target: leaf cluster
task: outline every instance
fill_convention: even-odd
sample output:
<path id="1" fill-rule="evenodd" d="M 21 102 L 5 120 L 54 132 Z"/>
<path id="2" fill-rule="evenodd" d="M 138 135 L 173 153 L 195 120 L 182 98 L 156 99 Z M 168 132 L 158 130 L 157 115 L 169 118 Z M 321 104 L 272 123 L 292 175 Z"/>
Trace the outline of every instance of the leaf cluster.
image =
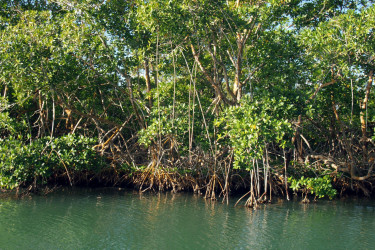
<path id="1" fill-rule="evenodd" d="M 240 105 L 227 108 L 220 118 L 216 121 L 216 125 L 222 132 L 219 136 L 219 140 L 221 139 L 224 144 L 229 144 L 234 152 L 234 160 L 233 167 L 236 169 L 252 169 L 255 159 L 261 159 L 268 144 L 275 143 L 283 148 L 289 145 L 293 129 L 289 120 L 291 112 L 293 111 L 293 106 L 285 103 L 285 98 L 281 98 L 277 100 L 273 98 L 265 98 L 260 101 L 253 101 L 247 95 L 242 101 Z"/>
<path id="2" fill-rule="evenodd" d="M 301 191 L 307 195 L 307 194 L 311 194 L 315 195 L 316 198 L 320 198 L 329 197 L 329 199 L 332 199 L 337 193 L 336 189 L 334 189 L 331 183 L 332 181 L 330 176 L 328 175 L 324 175 L 326 176 L 313 178 L 311 177 L 305 177 L 303 176 L 298 179 L 293 177 L 288 177 L 288 181 L 290 184 L 290 188 L 292 188 L 294 192 L 298 192 Z"/>

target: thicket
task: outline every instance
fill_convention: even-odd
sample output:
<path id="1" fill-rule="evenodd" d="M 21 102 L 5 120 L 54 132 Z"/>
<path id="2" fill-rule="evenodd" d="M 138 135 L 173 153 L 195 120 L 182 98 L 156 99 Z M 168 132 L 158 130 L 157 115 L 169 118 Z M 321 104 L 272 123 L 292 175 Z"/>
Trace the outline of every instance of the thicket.
<path id="1" fill-rule="evenodd" d="M 375 111 L 372 87 L 375 64 L 375 8 L 372 0 L 315 0 L 311 1 L 295 0 L 280 1 L 156 0 L 147 1 L 99 0 L 4 0 L 0 4 L 0 188 L 28 187 L 31 191 L 48 183 L 61 182 L 72 184 L 102 180 L 113 185 L 130 182 L 143 192 L 147 190 L 193 190 L 204 194 L 206 198 L 227 200 L 229 194 L 237 190 L 246 191 L 246 205 L 251 206 L 271 200 L 273 194 L 289 197 L 290 190 L 302 193 L 306 202 L 308 194 L 319 198 L 336 196 L 336 188 L 341 194 L 347 191 L 371 195 L 374 182 L 375 149 L 374 144 Z"/>

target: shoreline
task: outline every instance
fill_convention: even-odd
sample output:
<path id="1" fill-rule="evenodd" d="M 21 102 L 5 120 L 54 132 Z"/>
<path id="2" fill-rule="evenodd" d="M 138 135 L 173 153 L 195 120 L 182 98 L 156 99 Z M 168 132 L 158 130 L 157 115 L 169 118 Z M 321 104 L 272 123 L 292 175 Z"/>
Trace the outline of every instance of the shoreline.
<path id="1" fill-rule="evenodd" d="M 84 184 L 70 185 L 66 183 L 51 183 L 42 186 L 38 186 L 37 189 L 30 189 L 30 187 L 21 187 L 13 189 L 8 189 L 0 188 L 0 194 L 7 196 L 14 196 L 14 198 L 21 198 L 35 195 L 40 196 L 46 196 L 62 190 L 87 189 L 97 190 L 104 189 L 133 192 L 141 194 L 151 194 L 153 195 L 170 193 L 175 194 L 194 194 L 198 195 L 204 199 L 219 203 L 225 203 L 222 196 L 213 199 L 205 197 L 204 192 L 198 192 L 191 189 L 182 189 L 175 191 L 172 189 L 168 189 L 161 191 L 150 189 L 145 191 L 140 189 L 136 185 L 128 183 L 114 186 L 114 185 L 99 184 L 94 182 Z M 297 200 L 303 203 L 319 203 L 319 201 L 328 200 L 334 201 L 344 199 L 368 199 L 373 200 L 375 197 L 375 193 L 368 196 L 364 195 L 364 193 L 353 190 L 346 190 L 342 192 L 339 188 L 337 191 L 338 194 L 332 200 L 327 197 L 315 200 L 312 194 L 307 195 L 309 202 L 303 202 L 303 195 L 300 191 L 294 194 L 292 190 L 288 190 L 290 201 Z M 229 199 L 239 199 L 245 195 L 249 190 L 242 188 L 229 193 Z M 273 194 L 270 200 L 259 202 L 259 204 L 265 204 L 272 203 L 276 200 L 280 200 L 288 201 L 284 194 Z M 243 199 L 241 203 L 245 203 L 246 199 Z"/>

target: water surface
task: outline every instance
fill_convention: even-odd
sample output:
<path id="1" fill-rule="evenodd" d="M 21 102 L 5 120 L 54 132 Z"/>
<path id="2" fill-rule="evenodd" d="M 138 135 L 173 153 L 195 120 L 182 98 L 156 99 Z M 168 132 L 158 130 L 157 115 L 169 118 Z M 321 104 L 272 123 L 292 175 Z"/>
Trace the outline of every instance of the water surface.
<path id="1" fill-rule="evenodd" d="M 326 201 L 305 205 L 298 202 L 279 201 L 254 211 L 243 207 L 233 207 L 235 200 L 231 200 L 229 205 L 224 205 L 219 202 L 210 202 L 196 195 L 182 193 L 174 195 L 169 193 L 157 195 L 140 195 L 130 191 L 110 189 L 67 189 L 44 196 L 36 196 L 20 199 L 0 196 L 0 249 L 373 249 L 375 241 L 375 202 L 371 200 L 352 200 Z"/>

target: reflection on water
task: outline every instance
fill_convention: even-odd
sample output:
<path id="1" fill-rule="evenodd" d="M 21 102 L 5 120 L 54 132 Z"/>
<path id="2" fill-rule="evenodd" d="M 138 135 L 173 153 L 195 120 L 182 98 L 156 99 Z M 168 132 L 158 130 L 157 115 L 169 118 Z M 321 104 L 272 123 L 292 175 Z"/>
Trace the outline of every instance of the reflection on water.
<path id="1" fill-rule="evenodd" d="M 305 205 L 295 202 L 280 201 L 254 210 L 234 206 L 235 200 L 229 205 L 208 201 L 196 195 L 186 194 L 171 194 L 141 195 L 129 191 L 109 189 L 69 189 L 48 195 L 47 197 L 35 196 L 18 200 L 7 197 L 0 197 L 0 249 L 117 249 L 121 248 L 132 249 L 254 249 L 350 249 L 370 249 L 375 241 L 375 235 L 372 231 L 375 227 L 375 201 L 361 200 L 322 201 Z"/>

